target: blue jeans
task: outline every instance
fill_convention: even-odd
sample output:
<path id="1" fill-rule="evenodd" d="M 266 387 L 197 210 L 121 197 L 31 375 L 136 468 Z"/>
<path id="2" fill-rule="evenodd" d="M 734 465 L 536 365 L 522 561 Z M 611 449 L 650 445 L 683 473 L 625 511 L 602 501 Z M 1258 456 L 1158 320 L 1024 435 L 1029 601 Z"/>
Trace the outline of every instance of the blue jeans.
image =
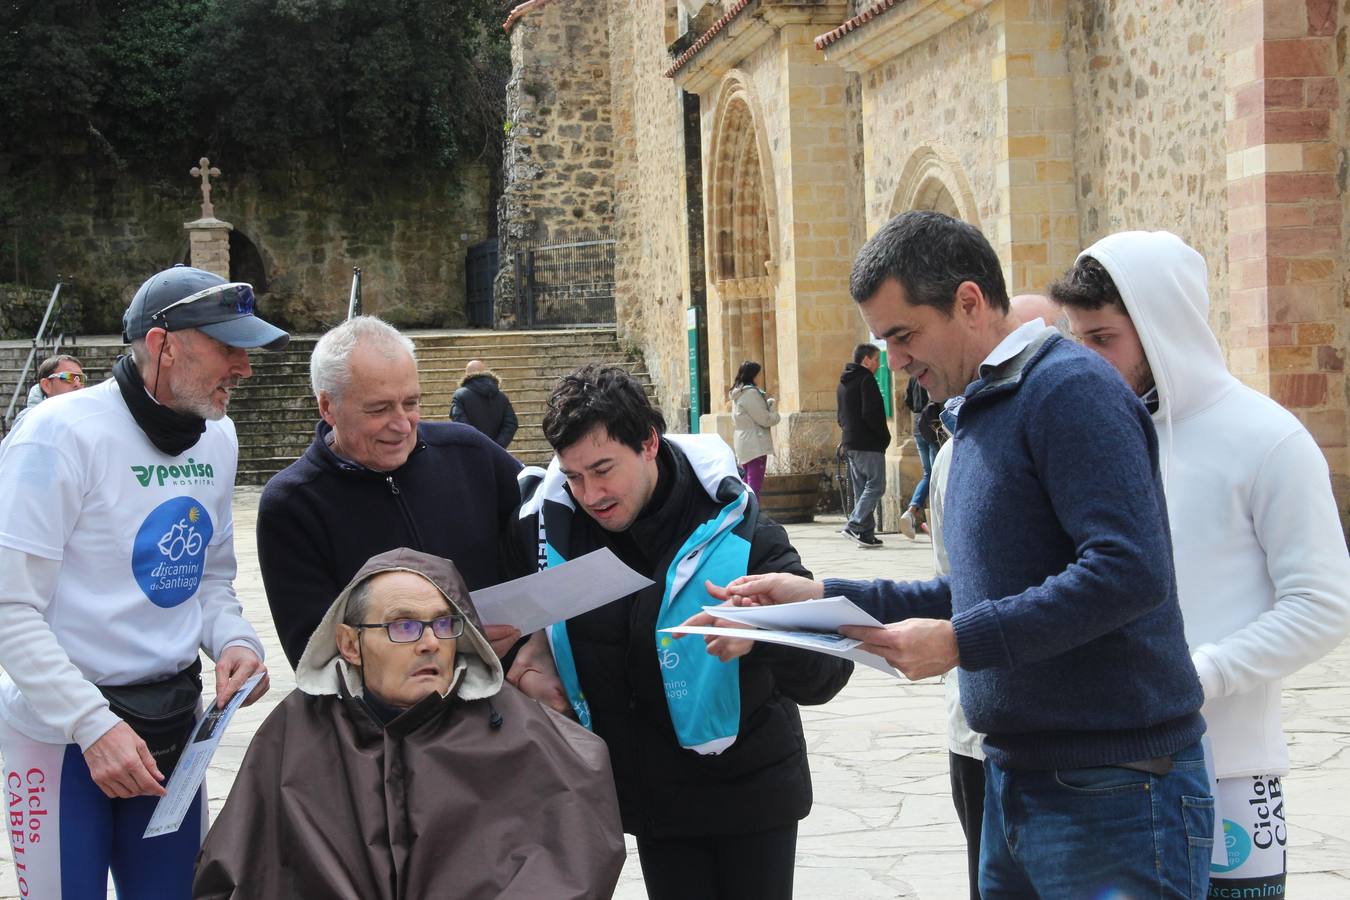
<path id="1" fill-rule="evenodd" d="M 1045 900 L 1109 897 L 1204 898 L 1207 894 L 1213 838 L 1214 807 L 1199 742 L 1173 754 L 1174 768 L 1164 777 L 1115 766 L 1044 771 L 1008 770 L 986 760 L 986 788 L 979 879 L 980 892 L 985 899 L 1039 897 Z"/>
<path id="2" fill-rule="evenodd" d="M 926 440 L 916 428 L 913 435 L 916 447 L 922 467 L 923 474 L 916 486 L 909 505 L 913 507 L 923 508 L 926 504 L 933 461 L 940 447 Z"/>
<path id="3" fill-rule="evenodd" d="M 848 528 L 863 537 L 873 537 L 875 533 L 875 509 L 886 489 L 884 451 L 866 451 L 846 450 L 852 485 L 856 499 L 854 508 L 848 518 Z"/>

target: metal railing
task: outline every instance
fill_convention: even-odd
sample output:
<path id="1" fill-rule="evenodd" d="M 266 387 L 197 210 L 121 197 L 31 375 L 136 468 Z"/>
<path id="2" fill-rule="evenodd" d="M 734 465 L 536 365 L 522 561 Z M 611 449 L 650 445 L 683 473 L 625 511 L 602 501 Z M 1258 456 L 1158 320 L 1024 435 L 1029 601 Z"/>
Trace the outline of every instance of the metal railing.
<path id="1" fill-rule="evenodd" d="M 362 314 L 361 285 L 361 271 L 360 267 L 353 267 L 353 275 L 347 317 L 347 321 Z"/>
<path id="2" fill-rule="evenodd" d="M 12 425 L 19 397 L 26 392 L 25 384 L 29 373 L 40 351 L 46 349 L 50 336 L 48 332 L 49 325 L 55 331 L 59 317 L 59 301 L 62 284 L 61 277 L 58 273 L 56 284 L 49 299 L 37 332 L 32 340 L 32 345 L 17 380 L 3 419 L 4 429 L 7 433 Z M 62 332 L 51 340 L 51 355 L 58 353 L 66 335 Z"/>
<path id="3" fill-rule="evenodd" d="M 609 233 L 577 234 L 578 240 L 560 241 L 518 249 L 514 253 L 515 281 L 522 323 L 531 326 L 557 326 L 614 323 L 615 241 Z"/>

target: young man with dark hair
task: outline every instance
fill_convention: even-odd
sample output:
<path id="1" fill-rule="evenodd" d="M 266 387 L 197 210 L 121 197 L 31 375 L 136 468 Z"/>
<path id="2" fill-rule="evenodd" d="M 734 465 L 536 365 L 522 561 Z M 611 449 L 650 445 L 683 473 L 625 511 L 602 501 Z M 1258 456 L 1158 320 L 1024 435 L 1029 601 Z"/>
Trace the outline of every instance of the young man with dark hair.
<path id="1" fill-rule="evenodd" d="M 811 580 L 791 575 L 748 576 L 729 584 L 726 592 L 741 602 L 788 602 L 842 593 L 890 626 L 842 630 L 916 680 L 961 666 L 960 702 L 973 729 L 983 732 L 987 782 L 979 878 L 982 895 L 1069 898 L 1106 895 L 1204 897 L 1214 818 L 1202 750 L 1201 689 L 1185 645 L 1157 459 L 1158 441 L 1146 413 L 1109 366 L 1036 320 L 1019 326 L 1012 317 L 997 255 L 977 229 L 938 213 L 910 211 L 885 224 L 860 252 L 849 287 L 870 330 L 887 341 L 890 364 L 916 378 L 937 402 L 958 397 L 943 526 L 951 574 L 926 582 Z"/>
<path id="2" fill-rule="evenodd" d="M 847 457 L 855 501 L 842 534 L 866 549 L 880 548 L 884 543 L 875 536 L 875 509 L 885 492 L 885 451 L 891 440 L 883 399 L 875 379 L 880 362 L 879 350 L 869 342 L 855 346 L 852 363 L 846 364 L 836 390 L 837 420 L 843 432 L 841 444 Z"/>
<path id="3" fill-rule="evenodd" d="M 542 568 L 605 546 L 655 583 L 642 591 L 550 628 L 548 638 L 564 690 L 578 719 L 608 743 L 625 831 L 635 835 L 648 895 L 654 898 L 718 897 L 789 898 L 792 894 L 797 824 L 811 809 L 810 777 L 797 703 L 823 704 L 845 685 L 853 665 L 825 655 L 724 638 L 708 654 L 696 641 L 679 641 L 659 629 L 684 623 L 712 602 L 705 585 L 760 571 L 808 574 L 782 528 L 760 513 L 757 499 L 740 479 L 731 449 L 715 435 L 665 435 L 665 419 L 650 403 L 641 385 L 621 369 L 592 364 L 563 377 L 549 399 L 542 430 L 557 454 L 546 472 L 528 468 L 521 475 L 523 502 L 519 515 L 520 537 Z"/>
<path id="4" fill-rule="evenodd" d="M 1109 236 L 1088 248 L 1050 293 L 1065 310 L 1074 334 L 1113 365 L 1147 407 L 1159 432 L 1179 592 L 1192 659 L 1199 675 L 1218 782 L 1217 809 L 1229 850 L 1227 863 L 1211 868 L 1212 896 L 1234 896 L 1251 889 L 1266 897 L 1284 893 L 1286 832 L 1281 777 L 1289 771 L 1289 759 L 1281 723 L 1281 680 L 1336 647 L 1350 626 L 1350 568 L 1325 458 L 1307 429 L 1286 409 L 1231 376 L 1209 323 L 1206 261 L 1176 236 L 1165 232 L 1126 232 Z"/>

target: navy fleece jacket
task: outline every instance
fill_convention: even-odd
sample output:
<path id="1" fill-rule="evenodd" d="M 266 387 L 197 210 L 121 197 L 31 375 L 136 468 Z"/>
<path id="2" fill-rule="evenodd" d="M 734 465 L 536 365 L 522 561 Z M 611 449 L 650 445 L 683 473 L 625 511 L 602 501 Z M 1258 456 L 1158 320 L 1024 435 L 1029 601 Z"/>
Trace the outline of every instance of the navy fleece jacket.
<path id="1" fill-rule="evenodd" d="M 1176 588 L 1167 513 L 1159 475 L 1157 438 L 1146 410 L 1106 361 L 1049 331 L 1021 353 L 970 386 L 957 420 L 954 453 L 944 505 L 944 533 L 952 576 L 921 583 L 826 581 L 827 594 L 844 594 L 885 622 L 913 617 L 951 618 L 959 645 L 962 705 L 973 728 L 986 733 L 985 750 L 993 761 L 1006 768 L 1047 769 L 1107 765 L 1167 755 L 1196 741 L 1203 732 L 1202 692 L 1186 646 Z"/>
<path id="2" fill-rule="evenodd" d="M 320 420 L 312 443 L 303 456 L 270 480 L 261 495 L 256 525 L 259 566 L 278 635 L 291 665 L 296 667 L 311 635 L 338 594 L 370 557 L 398 547 L 408 547 L 453 560 L 471 591 L 526 573 L 501 540 L 511 529 L 520 493 L 515 479 L 521 464 L 474 427 L 453 423 L 419 423 L 417 446 L 404 464 L 390 473 L 375 472 L 339 458 L 326 443 L 332 427 Z"/>

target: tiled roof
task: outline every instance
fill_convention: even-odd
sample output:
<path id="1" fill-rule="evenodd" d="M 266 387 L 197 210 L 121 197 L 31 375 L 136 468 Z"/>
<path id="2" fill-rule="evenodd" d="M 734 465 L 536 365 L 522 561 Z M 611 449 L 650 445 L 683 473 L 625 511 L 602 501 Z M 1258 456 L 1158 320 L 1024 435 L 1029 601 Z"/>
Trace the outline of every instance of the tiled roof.
<path id="1" fill-rule="evenodd" d="M 521 3 L 512 9 L 503 25 L 503 30 L 509 33 L 516 22 L 527 13 L 546 5 L 553 0 L 525 0 L 525 2 Z"/>
<path id="2" fill-rule="evenodd" d="M 717 20 L 687 49 L 677 57 L 671 67 L 664 73 L 665 77 L 672 77 L 697 54 L 708 45 L 715 36 L 720 32 L 750 4 L 753 0 L 737 0 L 725 14 Z M 531 0 L 532 3 L 539 0 Z"/>
<path id="3" fill-rule="evenodd" d="M 815 38 L 814 42 L 817 49 L 822 51 L 848 34 L 856 30 L 887 11 L 904 0 L 879 0 L 838 27 Z"/>

